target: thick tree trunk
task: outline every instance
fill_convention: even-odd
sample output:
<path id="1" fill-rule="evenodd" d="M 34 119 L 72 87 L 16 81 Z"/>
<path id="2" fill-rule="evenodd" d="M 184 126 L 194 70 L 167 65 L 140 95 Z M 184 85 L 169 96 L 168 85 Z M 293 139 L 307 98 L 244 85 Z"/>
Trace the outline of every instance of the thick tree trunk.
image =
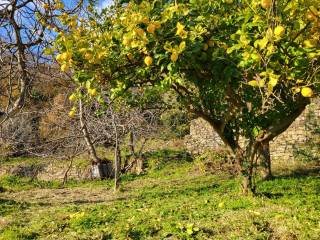
<path id="1" fill-rule="evenodd" d="M 259 145 L 258 152 L 259 150 L 260 161 L 262 168 L 262 178 L 265 180 L 271 179 L 273 176 L 272 177 L 271 162 L 270 149 L 269 142 L 263 142 Z"/>
<path id="2" fill-rule="evenodd" d="M 242 191 L 243 195 L 253 195 L 255 192 L 255 187 L 253 181 L 253 177 L 249 175 L 245 175 L 241 176 L 242 179 L 241 183 Z"/>
<path id="3" fill-rule="evenodd" d="M 254 177 L 255 164 L 257 156 L 257 143 L 253 141 L 250 141 L 245 150 L 244 152 L 239 146 L 236 150 L 235 148 L 236 166 L 241 185 L 242 192 L 244 195 L 248 195 L 255 194 L 256 188 Z"/>

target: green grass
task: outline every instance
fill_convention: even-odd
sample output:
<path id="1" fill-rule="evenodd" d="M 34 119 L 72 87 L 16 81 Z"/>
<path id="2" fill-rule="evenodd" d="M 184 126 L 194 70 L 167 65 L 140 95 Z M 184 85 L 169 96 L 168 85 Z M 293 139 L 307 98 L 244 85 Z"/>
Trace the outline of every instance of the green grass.
<path id="1" fill-rule="evenodd" d="M 254 197 L 240 195 L 237 181 L 225 175 L 211 175 L 197 172 L 194 163 L 176 151 L 166 151 L 162 150 L 149 155 L 148 173 L 140 176 L 132 175 L 123 176 L 120 192 L 112 193 L 112 181 L 71 182 L 63 188 L 56 187 L 55 183 L 48 183 L 40 187 L 31 183 L 24 188 L 20 188 L 16 186 L 19 179 L 7 181 L 6 192 L 0 194 L 0 239 L 120 239 L 256 239 L 319 239 L 320 233 L 320 178 L 318 174 L 308 176 L 307 172 L 283 175 L 269 181 L 258 183 L 258 195 Z M 37 198 L 44 191 L 52 196 Z M 59 199 L 56 193 L 65 194 Z"/>

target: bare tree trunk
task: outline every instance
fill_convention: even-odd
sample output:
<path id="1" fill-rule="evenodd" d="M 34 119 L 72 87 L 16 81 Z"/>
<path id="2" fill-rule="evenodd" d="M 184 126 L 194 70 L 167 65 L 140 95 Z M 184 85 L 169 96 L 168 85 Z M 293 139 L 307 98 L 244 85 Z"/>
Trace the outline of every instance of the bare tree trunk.
<path id="1" fill-rule="evenodd" d="M 79 101 L 79 118 L 81 130 L 83 134 L 88 150 L 91 160 L 91 169 L 92 177 L 102 179 L 106 177 L 104 173 L 103 165 L 101 164 L 101 160 L 97 155 L 96 150 L 92 142 L 86 123 L 84 117 L 83 106 L 81 98 Z"/>
<path id="2" fill-rule="evenodd" d="M 83 106 L 81 98 L 79 101 L 79 118 L 81 130 L 83 134 L 90 156 L 91 160 L 96 164 L 100 162 L 100 160 L 97 155 L 95 148 L 93 144 L 89 133 L 84 119 Z"/>
<path id="3" fill-rule="evenodd" d="M 18 97 L 14 102 L 11 107 L 10 107 L 12 99 L 11 98 L 12 96 L 10 91 L 9 96 L 7 107 L 5 112 L 1 112 L 0 119 L 0 126 L 10 117 L 16 113 L 23 105 L 25 100 L 27 89 L 30 82 L 26 68 L 25 46 L 22 40 L 21 36 L 20 29 L 14 17 L 14 13 L 13 11 L 9 18 L 10 24 L 12 24 L 16 40 L 15 46 L 17 47 L 17 53 L 18 67 L 20 75 L 19 83 L 20 85 L 20 92 Z M 11 78 L 11 76 L 8 77 Z"/>
<path id="4" fill-rule="evenodd" d="M 68 167 L 66 171 L 65 172 L 63 180 L 63 185 L 65 185 L 66 184 L 68 179 L 68 175 L 70 171 L 72 168 L 73 162 L 73 158 L 68 159 L 70 160 L 69 166 Z"/>
<path id="5" fill-rule="evenodd" d="M 129 162 L 130 160 L 135 154 L 134 144 L 133 133 L 131 130 L 129 133 L 128 146 L 129 150 L 129 154 L 125 156 L 123 168 L 121 171 L 123 172 L 127 171 L 126 170 L 129 166 Z"/>
<path id="6" fill-rule="evenodd" d="M 121 162 L 120 155 L 120 151 L 118 137 L 118 132 L 117 128 L 114 114 L 112 112 L 112 122 L 114 129 L 115 137 L 115 141 L 114 158 L 114 189 L 115 193 L 118 189 L 119 187 L 119 178 L 121 165 L 120 160 Z"/>
<path id="7" fill-rule="evenodd" d="M 131 153 L 128 157 L 129 158 L 133 157 L 133 160 L 127 166 L 123 168 L 122 172 L 127 172 L 131 170 L 132 169 L 134 169 L 135 173 L 141 174 L 139 173 L 143 172 L 143 161 L 142 156 L 143 150 L 148 139 L 144 138 L 144 139 L 140 148 L 138 152 L 138 153 L 132 152 Z"/>
<path id="8" fill-rule="evenodd" d="M 135 154 L 134 143 L 133 133 L 131 130 L 129 133 L 129 141 L 128 145 L 130 153 L 132 156 Z"/>

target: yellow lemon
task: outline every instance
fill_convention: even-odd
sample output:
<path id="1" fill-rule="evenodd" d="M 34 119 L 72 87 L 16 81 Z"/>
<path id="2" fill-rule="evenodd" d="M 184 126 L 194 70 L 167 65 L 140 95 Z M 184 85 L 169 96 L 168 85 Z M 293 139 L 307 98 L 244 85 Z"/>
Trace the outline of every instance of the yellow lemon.
<path id="1" fill-rule="evenodd" d="M 223 208 L 225 206 L 224 202 L 220 202 L 218 205 L 219 208 Z"/>
<path id="2" fill-rule="evenodd" d="M 185 26 L 183 25 L 179 22 L 178 22 L 176 26 L 177 28 L 176 35 L 183 36 L 185 35 L 185 29 L 184 31 Z"/>
<path id="3" fill-rule="evenodd" d="M 75 115 L 75 111 L 73 110 L 71 110 L 68 115 L 69 115 L 70 118 L 73 118 Z"/>
<path id="4" fill-rule="evenodd" d="M 67 61 L 71 59 L 72 55 L 70 52 L 65 52 L 63 53 L 62 53 L 60 57 L 59 56 L 60 61 Z"/>
<path id="5" fill-rule="evenodd" d="M 94 96 L 96 95 L 97 91 L 96 89 L 89 89 L 88 91 L 89 95 Z"/>
<path id="6" fill-rule="evenodd" d="M 263 7 L 261 8 L 267 9 L 271 7 L 272 5 L 272 0 L 261 0 L 260 5 Z"/>
<path id="7" fill-rule="evenodd" d="M 75 101 L 76 100 L 76 96 L 77 95 L 73 94 L 69 96 L 69 101 Z"/>
<path id="8" fill-rule="evenodd" d="M 301 95 L 304 97 L 312 97 L 313 96 L 313 92 L 311 88 L 307 87 L 303 87 L 301 90 Z"/>
<path id="9" fill-rule="evenodd" d="M 279 37 L 282 37 L 285 33 L 285 28 L 282 26 L 281 25 L 277 26 L 274 30 L 274 34 Z"/>
<path id="10" fill-rule="evenodd" d="M 61 71 L 65 72 L 69 70 L 69 66 L 66 64 L 62 64 L 61 67 Z"/>
<path id="11" fill-rule="evenodd" d="M 176 62 L 178 59 L 179 55 L 175 50 L 171 55 L 170 59 L 172 60 L 170 61 Z"/>
<path id="12" fill-rule="evenodd" d="M 156 29 L 156 26 L 152 23 L 150 24 L 149 24 L 147 28 L 147 32 L 152 33 L 154 33 Z"/>
<path id="13" fill-rule="evenodd" d="M 304 46 L 307 48 L 312 48 L 316 47 L 317 43 L 317 40 L 315 39 L 309 39 L 304 41 Z"/>
<path id="14" fill-rule="evenodd" d="M 148 56 L 146 58 L 145 56 L 144 63 L 148 66 L 152 65 L 153 61 L 152 57 Z"/>
<path id="15" fill-rule="evenodd" d="M 56 57 L 56 59 L 58 62 L 62 62 L 62 54 L 58 54 Z"/>

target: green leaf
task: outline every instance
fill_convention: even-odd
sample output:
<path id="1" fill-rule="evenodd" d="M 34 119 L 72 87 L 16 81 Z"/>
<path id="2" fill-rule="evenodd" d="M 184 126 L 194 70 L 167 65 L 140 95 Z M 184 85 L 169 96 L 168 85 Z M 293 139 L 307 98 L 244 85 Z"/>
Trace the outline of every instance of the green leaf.
<path id="1" fill-rule="evenodd" d="M 51 48 L 47 48 L 44 50 L 44 54 L 47 55 L 52 55 L 54 52 L 55 51 Z"/>

